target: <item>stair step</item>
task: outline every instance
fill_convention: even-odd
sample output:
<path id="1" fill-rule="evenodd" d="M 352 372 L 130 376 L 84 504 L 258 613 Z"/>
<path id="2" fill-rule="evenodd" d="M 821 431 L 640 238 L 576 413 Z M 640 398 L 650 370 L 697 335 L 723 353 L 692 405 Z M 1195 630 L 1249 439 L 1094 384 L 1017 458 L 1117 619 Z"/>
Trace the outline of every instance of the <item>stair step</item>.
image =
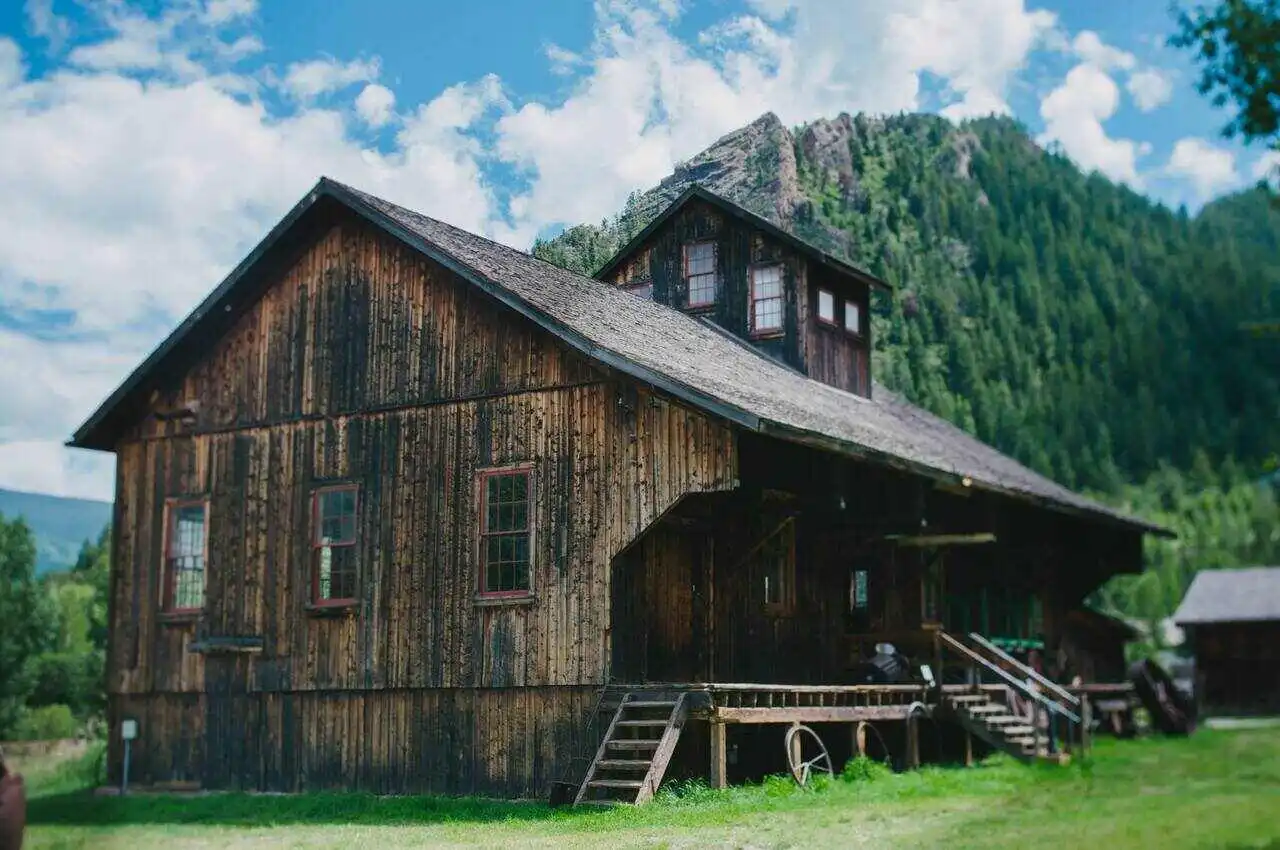
<path id="1" fill-rule="evenodd" d="M 983 694 L 960 694 L 949 697 L 952 702 L 962 703 L 985 702 L 990 698 Z"/>
<path id="2" fill-rule="evenodd" d="M 1002 727 L 999 731 L 1007 737 L 1016 737 L 1029 735 L 1033 734 L 1035 730 L 1033 726 L 1022 724 L 1024 725 L 1015 725 Z"/>
<path id="3" fill-rule="evenodd" d="M 982 705 L 966 706 L 965 710 L 972 714 L 983 714 L 1002 713 L 1007 712 L 1008 708 L 992 703 L 987 703 Z"/>
<path id="4" fill-rule="evenodd" d="M 999 727 L 1013 724 L 1015 725 L 1024 722 L 1014 714 L 1005 714 L 987 716 L 981 718 L 982 722 L 993 727 Z"/>
<path id="5" fill-rule="evenodd" d="M 663 701 L 637 700 L 625 703 L 626 708 L 663 708 L 670 709 L 676 706 L 676 701 Z"/>
<path id="6" fill-rule="evenodd" d="M 619 727 L 664 727 L 668 725 L 668 718 L 656 719 L 626 720 L 618 721 L 615 725 Z"/>
<path id="7" fill-rule="evenodd" d="M 602 769 L 625 770 L 647 770 L 652 763 L 651 760 L 643 759 L 604 759 L 597 762 L 597 766 Z"/>
<path id="8" fill-rule="evenodd" d="M 640 789 L 644 784 L 642 780 L 600 779 L 593 779 L 588 783 L 590 787 L 625 789 Z"/>
<path id="9" fill-rule="evenodd" d="M 633 750 L 654 749 L 660 744 L 660 740 L 640 739 L 615 739 L 607 742 L 607 746 L 611 749 L 629 749 Z"/>

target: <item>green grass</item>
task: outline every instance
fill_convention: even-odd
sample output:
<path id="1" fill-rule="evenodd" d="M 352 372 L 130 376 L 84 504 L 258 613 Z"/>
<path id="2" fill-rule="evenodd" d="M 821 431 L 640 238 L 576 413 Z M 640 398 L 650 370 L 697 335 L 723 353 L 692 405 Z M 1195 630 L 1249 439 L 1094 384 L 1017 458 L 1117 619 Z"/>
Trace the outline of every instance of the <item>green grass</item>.
<path id="1" fill-rule="evenodd" d="M 1038 845 L 1120 848 L 1280 848 L 1280 728 L 1236 731 L 1203 730 L 1186 740 L 1154 738 L 1124 742 L 1100 740 L 1092 759 L 1064 768 L 1021 765 L 999 756 L 972 770 L 932 768 L 897 775 L 864 763 L 816 789 L 798 789 L 788 780 L 773 778 L 760 785 L 714 791 L 696 783 L 665 790 L 651 806 L 604 811 L 551 809 L 542 803 L 341 794 L 286 796 L 227 794 L 101 798 L 68 789 L 75 778 L 93 775 L 84 765 L 30 775 L 29 848 L 266 848 L 403 848 L 427 846 L 630 847 L 940 847 L 1025 848 Z"/>

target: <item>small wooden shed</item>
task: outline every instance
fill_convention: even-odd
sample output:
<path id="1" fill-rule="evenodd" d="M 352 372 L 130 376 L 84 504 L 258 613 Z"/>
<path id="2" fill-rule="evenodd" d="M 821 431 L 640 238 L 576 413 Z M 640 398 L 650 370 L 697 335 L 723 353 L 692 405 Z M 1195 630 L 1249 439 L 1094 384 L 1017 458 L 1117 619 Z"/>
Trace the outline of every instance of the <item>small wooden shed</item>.
<path id="1" fill-rule="evenodd" d="M 1206 570 L 1197 574 L 1173 617 L 1175 623 L 1186 631 L 1187 645 L 1192 649 L 1196 662 L 1196 694 L 1202 714 L 1237 715 L 1271 714 L 1280 711 L 1280 567 L 1251 567 L 1247 568 Z"/>

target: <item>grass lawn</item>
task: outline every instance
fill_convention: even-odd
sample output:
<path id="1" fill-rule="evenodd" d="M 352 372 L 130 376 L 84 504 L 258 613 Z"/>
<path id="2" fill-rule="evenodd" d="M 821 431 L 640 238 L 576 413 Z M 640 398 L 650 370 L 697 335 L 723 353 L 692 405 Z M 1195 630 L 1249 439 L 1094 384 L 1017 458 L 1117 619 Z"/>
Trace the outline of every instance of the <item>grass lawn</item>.
<path id="1" fill-rule="evenodd" d="M 29 848 L 326 848 L 391 850 L 423 846 L 607 848 L 646 847 L 935 847 L 1026 848 L 1030 847 L 1280 849 L 1280 729 L 1202 730 L 1190 739 L 1099 740 L 1092 759 L 1063 768 L 1025 766 L 1000 757 L 975 768 L 929 768 L 896 776 L 873 764 L 859 779 L 839 779 L 817 789 L 797 790 L 788 779 L 718 792 L 694 787 L 644 807 L 599 811 L 548 808 L 545 804 L 433 798 L 380 798 L 364 795 L 277 796 L 232 794 L 96 798 L 82 789 L 84 769 L 75 763 L 49 768 L 17 765 L 29 776 Z"/>

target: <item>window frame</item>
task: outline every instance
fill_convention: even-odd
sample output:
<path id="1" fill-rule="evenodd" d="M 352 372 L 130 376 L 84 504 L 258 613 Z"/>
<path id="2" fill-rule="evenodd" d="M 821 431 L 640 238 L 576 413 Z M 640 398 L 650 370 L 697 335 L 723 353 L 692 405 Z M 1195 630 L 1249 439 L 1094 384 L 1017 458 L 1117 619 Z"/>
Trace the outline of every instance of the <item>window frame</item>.
<path id="1" fill-rule="evenodd" d="M 359 603 L 360 567 L 357 555 L 354 570 L 353 595 L 348 597 L 321 599 L 320 594 L 320 572 L 319 553 L 322 548 L 354 548 L 358 546 L 361 496 L 359 484 L 354 482 L 337 482 L 314 487 L 310 491 L 309 576 L 309 606 L 314 609 L 351 607 Z M 320 497 L 324 494 L 351 490 L 354 494 L 352 539 L 348 542 L 331 543 L 325 544 L 318 541 L 321 529 Z"/>
<path id="2" fill-rule="evenodd" d="M 476 600 L 489 603 L 516 602 L 533 599 L 535 588 L 534 578 L 536 559 L 536 530 L 535 507 L 536 479 L 533 462 L 521 462 L 502 466 L 484 467 L 476 470 L 476 507 L 477 511 L 476 534 Z M 487 496 L 489 478 L 522 474 L 526 479 L 526 524 L 525 533 L 528 539 L 528 562 L 527 589 L 500 590 L 487 590 L 487 540 L 490 536 L 514 533 L 509 531 L 491 532 L 487 530 L 488 514 Z"/>
<path id="3" fill-rule="evenodd" d="M 204 610 L 207 592 L 209 537 L 210 501 L 209 496 L 182 496 L 165 499 L 163 507 L 163 528 L 161 558 L 161 592 L 160 607 L 162 615 L 178 617 L 195 616 Z M 175 606 L 176 574 L 171 567 L 171 547 L 174 542 L 174 521 L 176 511 L 193 506 L 201 507 L 202 513 L 201 587 L 200 606 L 180 608 Z"/>
<path id="4" fill-rule="evenodd" d="M 720 284 L 718 241 L 712 239 L 702 239 L 685 242 L 682 246 L 682 279 L 685 289 L 685 301 L 687 309 L 698 310 L 714 308 L 718 300 Z M 712 253 L 712 269 L 710 273 L 713 285 L 710 301 L 694 301 L 692 296 L 693 290 L 690 284 L 689 259 L 690 249 L 702 245 L 709 245 Z"/>
<path id="5" fill-rule="evenodd" d="M 855 299 L 847 299 L 843 301 L 844 309 L 844 313 L 843 320 L 840 325 L 844 332 L 858 339 L 862 339 L 864 335 L 863 329 L 864 325 L 863 319 L 866 313 L 861 302 Z M 848 328 L 848 311 L 851 306 L 857 311 L 858 323 L 858 327 L 856 330 Z"/>
<path id="6" fill-rule="evenodd" d="M 768 338 L 785 335 L 786 325 L 786 263 L 778 261 L 771 261 L 762 263 L 751 264 L 748 268 L 748 325 L 750 337 L 754 339 Z M 779 270 L 779 294 L 776 298 L 780 305 L 779 322 L 778 326 L 763 329 L 757 328 L 755 305 L 757 300 L 774 300 L 775 296 L 764 299 L 757 299 L 755 292 L 755 273 L 775 267 Z"/>
<path id="7" fill-rule="evenodd" d="M 833 327 L 839 327 L 836 316 L 837 306 L 846 303 L 836 298 L 834 291 L 823 287 L 818 287 L 815 302 L 815 316 L 818 323 L 822 325 Z M 825 318 L 822 314 L 822 302 L 824 294 L 831 300 L 831 319 Z"/>
<path id="8" fill-rule="evenodd" d="M 783 617 L 792 613 L 795 605 L 796 575 L 796 541 L 797 535 L 795 518 L 793 515 L 777 525 L 761 543 L 759 548 L 772 552 L 771 543 L 780 535 L 787 535 L 781 574 L 782 590 L 779 601 L 770 602 L 766 593 L 762 601 L 765 614 Z M 764 571 L 760 579 L 767 579 L 771 573 L 769 565 L 766 561 L 762 566 Z"/>

